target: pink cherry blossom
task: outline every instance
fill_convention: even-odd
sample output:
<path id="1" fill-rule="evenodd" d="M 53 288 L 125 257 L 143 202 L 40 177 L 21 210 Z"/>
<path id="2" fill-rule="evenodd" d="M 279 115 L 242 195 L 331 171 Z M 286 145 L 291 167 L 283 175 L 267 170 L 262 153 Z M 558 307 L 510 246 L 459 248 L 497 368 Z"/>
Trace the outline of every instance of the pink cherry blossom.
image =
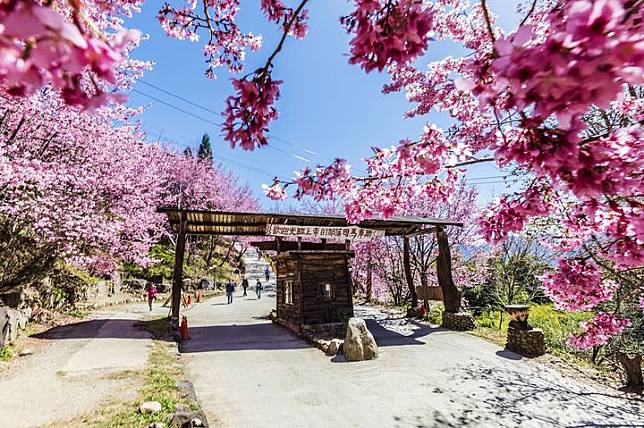
<path id="1" fill-rule="evenodd" d="M 264 184 L 262 185 L 265 195 L 271 199 L 276 200 L 282 200 L 287 199 L 288 195 L 285 190 L 281 187 L 279 183 L 276 183 L 271 186 Z"/>
<path id="2" fill-rule="evenodd" d="M 308 12 L 306 9 L 295 15 L 295 9 L 286 6 L 281 0 L 261 0 L 260 5 L 268 20 L 281 25 L 284 30 L 289 24 L 288 34 L 300 39 L 306 35 L 307 27 Z"/>
<path id="3" fill-rule="evenodd" d="M 67 103 L 92 109 L 104 104 L 109 100 L 121 100 L 106 93 L 102 87 L 94 79 L 110 84 L 117 84 L 114 71 L 124 59 L 122 52 L 132 43 L 137 43 L 140 36 L 139 32 L 122 30 L 111 37 L 97 37 L 78 24 L 80 13 L 79 9 L 72 9 L 71 13 L 74 19 L 68 22 L 58 10 L 30 1 L 4 3 L 0 10 L 0 21 L 5 24 L 0 37 L 0 82 L 7 93 L 18 97 L 28 96 L 48 83 L 61 90 Z M 86 74 L 87 70 L 92 72 L 91 77 Z"/>
<path id="4" fill-rule="evenodd" d="M 594 263 L 590 262 L 560 259 L 558 263 L 556 272 L 545 274 L 544 279 L 544 287 L 546 295 L 553 299 L 557 308 L 575 311 L 592 309 L 600 303 L 611 299 L 618 286 L 616 282 L 609 280 L 603 280 L 601 272 Z"/>
<path id="5" fill-rule="evenodd" d="M 349 60 L 350 64 L 359 64 L 367 72 L 377 69 L 381 71 L 390 62 L 403 64 L 414 59 L 427 48 L 428 33 L 431 29 L 433 17 L 433 12 L 430 7 L 416 0 L 355 0 L 356 8 L 352 14 L 342 18 L 341 22 L 349 32 L 354 33 L 354 37 L 351 41 L 351 56 Z"/>
<path id="6" fill-rule="evenodd" d="M 267 144 L 267 139 L 265 134 L 268 130 L 268 124 L 278 116 L 277 110 L 274 106 L 275 101 L 279 98 L 279 85 L 283 82 L 272 80 L 270 73 L 261 73 L 251 80 L 245 79 L 233 79 L 233 84 L 237 92 L 235 96 L 229 96 L 226 101 L 227 107 L 224 113 L 226 119 L 224 125 L 225 139 L 234 147 L 238 145 L 245 150 L 252 150 Z"/>
<path id="7" fill-rule="evenodd" d="M 608 343 L 613 337 L 620 334 L 623 330 L 631 325 L 630 321 L 625 319 L 621 319 L 611 314 L 600 312 L 589 322 L 582 322 L 583 333 L 579 335 L 574 335 L 569 338 L 568 343 L 572 346 L 581 349 L 587 349 Z"/>

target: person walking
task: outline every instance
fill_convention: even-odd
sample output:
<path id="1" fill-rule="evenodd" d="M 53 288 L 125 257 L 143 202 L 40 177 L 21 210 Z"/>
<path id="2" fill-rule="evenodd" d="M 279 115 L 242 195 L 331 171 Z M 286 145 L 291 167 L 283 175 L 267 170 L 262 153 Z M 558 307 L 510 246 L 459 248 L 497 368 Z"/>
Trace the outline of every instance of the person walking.
<path id="1" fill-rule="evenodd" d="M 149 309 L 149 311 L 152 311 L 152 304 L 157 294 L 157 290 L 156 286 L 152 283 L 151 282 L 147 282 L 144 291 L 146 292 Z"/>
<path id="2" fill-rule="evenodd" d="M 235 287 L 232 281 L 229 279 L 227 284 L 226 287 L 227 303 L 230 304 L 233 302 L 233 295 Z"/>
<path id="3" fill-rule="evenodd" d="M 247 296 L 247 289 L 249 288 L 249 284 L 248 280 L 244 277 L 244 278 L 242 281 L 241 285 L 243 289 L 243 296 Z"/>
<path id="4" fill-rule="evenodd" d="M 270 274 L 270 270 L 268 266 L 265 269 L 265 277 L 267 283 L 269 280 Z"/>
<path id="5" fill-rule="evenodd" d="M 261 291 L 263 290 L 263 286 L 259 279 L 257 279 L 255 287 L 256 294 L 258 299 L 261 299 Z"/>

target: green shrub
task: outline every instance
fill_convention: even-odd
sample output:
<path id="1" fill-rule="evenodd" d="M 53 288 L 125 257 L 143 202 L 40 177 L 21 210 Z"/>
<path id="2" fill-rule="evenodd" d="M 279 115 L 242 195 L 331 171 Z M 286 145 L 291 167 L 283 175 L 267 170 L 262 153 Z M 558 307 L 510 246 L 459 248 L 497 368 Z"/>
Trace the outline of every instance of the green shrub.
<path id="1" fill-rule="evenodd" d="M 545 339 L 549 349 L 567 352 L 578 352 L 571 348 L 567 344 L 567 340 L 571 334 L 580 332 L 579 322 L 592 318 L 592 312 L 574 312 L 558 311 L 550 304 L 543 304 L 541 305 L 533 305 L 530 309 L 529 322 L 532 326 L 543 330 Z"/>
<path id="2" fill-rule="evenodd" d="M 487 328 L 503 330 L 506 330 L 508 325 L 508 321 L 507 316 L 501 312 L 497 310 L 486 310 L 481 313 L 476 319 L 477 326 Z M 501 315 L 503 315 L 503 320 L 501 325 L 498 324 L 501 318 Z"/>
<path id="3" fill-rule="evenodd" d="M 425 317 L 425 320 L 433 324 L 442 324 L 442 314 L 444 311 L 444 305 L 442 301 L 429 301 L 429 303 Z"/>

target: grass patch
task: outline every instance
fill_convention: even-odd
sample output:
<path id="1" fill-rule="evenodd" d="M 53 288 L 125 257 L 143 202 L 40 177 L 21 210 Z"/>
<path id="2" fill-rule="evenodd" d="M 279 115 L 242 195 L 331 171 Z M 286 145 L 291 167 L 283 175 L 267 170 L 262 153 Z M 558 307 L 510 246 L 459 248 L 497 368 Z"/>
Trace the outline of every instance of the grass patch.
<path id="1" fill-rule="evenodd" d="M 172 331 L 169 318 L 164 317 L 163 318 L 149 319 L 142 321 L 137 321 L 134 325 L 138 328 L 145 331 L 149 332 L 154 338 L 159 339 L 165 338 L 169 337 L 172 333 Z"/>
<path id="2" fill-rule="evenodd" d="M 102 379 L 109 380 L 132 379 L 142 375 L 144 371 L 136 370 L 131 370 L 128 369 L 119 371 L 115 372 L 112 372 L 102 376 Z"/>
<path id="3" fill-rule="evenodd" d="M 484 327 L 478 326 L 475 330 L 468 332 L 476 336 L 481 337 L 500 346 L 505 346 L 506 340 L 506 331 L 499 330 L 495 328 Z"/>
<path id="4" fill-rule="evenodd" d="M 70 316 L 71 317 L 80 319 L 84 319 L 88 317 L 90 313 L 89 311 L 79 310 L 74 310 L 66 313 L 66 315 Z"/>
<path id="5" fill-rule="evenodd" d="M 132 402 L 109 402 L 82 418 L 79 422 L 84 426 L 99 428 L 120 428 L 145 427 L 154 422 L 162 422 L 168 426 L 177 405 L 181 405 L 193 410 L 198 410 L 198 405 L 190 396 L 177 388 L 177 383 L 183 380 L 182 367 L 174 352 L 176 348 L 173 342 L 158 340 L 169 335 L 171 331 L 167 317 L 137 322 L 136 326 L 154 334 L 153 347 L 148 357 L 148 367 L 143 371 L 126 370 L 112 374 L 117 379 L 131 379 L 139 384 L 138 399 Z M 158 401 L 162 406 L 161 412 L 156 414 L 140 414 L 139 409 L 139 404 L 146 401 Z"/>
<path id="6" fill-rule="evenodd" d="M 0 350 L 0 361 L 6 362 L 12 359 L 16 354 L 16 348 L 14 344 L 8 344 Z"/>

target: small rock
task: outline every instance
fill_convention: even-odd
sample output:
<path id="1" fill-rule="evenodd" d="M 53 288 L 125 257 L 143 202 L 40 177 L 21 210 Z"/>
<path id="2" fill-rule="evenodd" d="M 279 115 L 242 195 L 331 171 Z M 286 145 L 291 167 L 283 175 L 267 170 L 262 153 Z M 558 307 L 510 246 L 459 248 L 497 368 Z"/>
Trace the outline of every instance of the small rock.
<path id="1" fill-rule="evenodd" d="M 189 413 L 190 411 L 190 409 L 186 406 L 182 404 L 176 404 L 175 408 L 175 412 L 180 413 Z"/>
<path id="2" fill-rule="evenodd" d="M 328 346 L 327 351 L 327 355 L 333 356 L 339 353 L 342 347 L 343 343 L 343 341 L 339 339 L 332 339 Z"/>
<path id="3" fill-rule="evenodd" d="M 150 424 L 149 423 L 148 428 L 164 428 L 166 427 L 164 423 L 160 422 L 154 422 Z"/>
<path id="4" fill-rule="evenodd" d="M 34 351 L 29 348 L 25 348 L 19 352 L 19 356 L 25 356 L 32 355 Z"/>
<path id="5" fill-rule="evenodd" d="M 162 407 L 160 402 L 152 401 L 147 401 L 149 402 L 144 402 L 140 405 L 139 409 L 141 413 L 145 414 L 148 413 L 152 413 L 152 414 L 160 412 Z"/>
<path id="6" fill-rule="evenodd" d="M 207 426 L 204 422 L 204 418 L 203 414 L 199 412 L 183 411 L 178 411 L 173 414 L 171 421 L 171 426 L 176 427 L 184 428 L 201 427 Z M 195 424 L 199 423 L 200 425 Z"/>

